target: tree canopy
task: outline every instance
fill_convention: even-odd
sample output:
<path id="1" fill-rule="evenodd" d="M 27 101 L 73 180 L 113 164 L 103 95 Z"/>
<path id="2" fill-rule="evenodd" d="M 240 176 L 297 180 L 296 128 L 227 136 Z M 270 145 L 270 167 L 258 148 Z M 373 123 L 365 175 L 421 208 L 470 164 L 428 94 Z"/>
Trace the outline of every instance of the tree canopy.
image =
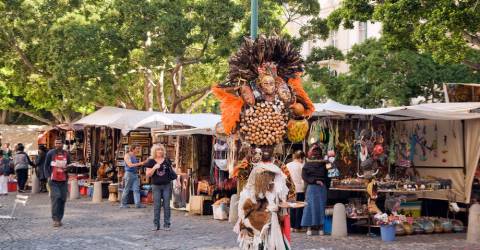
<path id="1" fill-rule="evenodd" d="M 327 68 L 318 67 L 318 62 L 332 57 L 341 58 L 338 51 L 332 48 L 320 49 L 311 54 L 307 61 L 307 72 L 312 80 L 320 83 L 321 88 L 313 91 L 325 92 L 326 96 L 342 103 L 359 105 L 363 107 L 379 107 L 386 104 L 397 105 L 409 105 L 412 98 L 424 98 L 424 101 L 437 101 L 441 99 L 441 84 L 447 82 L 475 82 L 480 81 L 480 74 L 461 64 L 455 64 L 443 65 L 435 62 L 429 54 L 420 54 L 413 50 L 406 49 L 392 50 L 387 49 L 383 40 L 369 39 L 363 43 L 353 46 L 351 50 L 345 57 L 350 67 L 349 73 L 332 76 Z"/>
<path id="2" fill-rule="evenodd" d="M 239 0 L 182 0 L 174 1 L 152 0 L 104 0 L 100 1 L 82 0 L 65 1 L 55 0 L 8 0 L 0 2 L 0 98 L 0 109 L 5 123 L 5 112 L 24 114 L 44 123 L 70 122 L 100 106 L 111 105 L 137 109 L 181 112 L 212 111 L 212 99 L 208 97 L 211 84 L 224 80 L 227 69 L 227 58 L 241 41 L 241 37 L 249 34 L 248 29 L 250 6 L 249 1 Z M 266 0 L 260 2 L 260 31 L 265 34 L 280 34 L 285 31 L 286 24 L 304 15 L 317 15 L 319 10 L 318 0 Z"/>

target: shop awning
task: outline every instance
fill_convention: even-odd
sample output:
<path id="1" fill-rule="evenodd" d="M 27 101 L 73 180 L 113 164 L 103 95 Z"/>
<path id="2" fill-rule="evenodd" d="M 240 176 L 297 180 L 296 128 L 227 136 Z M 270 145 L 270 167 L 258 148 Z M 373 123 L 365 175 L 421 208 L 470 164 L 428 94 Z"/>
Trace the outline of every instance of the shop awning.
<path id="1" fill-rule="evenodd" d="M 188 126 L 194 128 L 214 128 L 216 124 L 220 121 L 220 116 L 213 114 L 173 114 L 149 111 L 143 111 L 111 107 L 104 107 L 99 110 L 85 117 L 74 123 L 74 125 L 106 126 L 113 128 L 121 129 L 123 134 L 126 134 L 130 131 L 141 127 L 146 128 L 156 128 L 167 125 L 179 125 Z"/>
<path id="2" fill-rule="evenodd" d="M 165 131 L 165 132 L 160 134 L 160 135 L 169 136 L 173 136 L 192 135 L 215 135 L 215 130 L 212 128 L 194 128 L 192 129 L 183 129 L 177 130 Z"/>
<path id="3" fill-rule="evenodd" d="M 480 119 L 480 103 L 435 103 L 396 107 L 383 108 L 365 109 L 358 106 L 353 106 L 341 104 L 331 100 L 330 100 L 323 104 L 315 104 L 315 111 L 314 116 L 320 117 L 331 116 L 344 116 L 348 115 L 373 116 L 388 120 L 402 120 L 417 119 L 440 120 L 459 120 Z"/>

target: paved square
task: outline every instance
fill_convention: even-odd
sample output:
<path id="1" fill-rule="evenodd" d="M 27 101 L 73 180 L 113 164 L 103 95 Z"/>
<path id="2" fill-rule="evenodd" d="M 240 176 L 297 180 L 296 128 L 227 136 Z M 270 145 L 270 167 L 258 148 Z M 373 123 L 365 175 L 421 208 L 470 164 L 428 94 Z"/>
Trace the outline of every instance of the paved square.
<path id="1" fill-rule="evenodd" d="M 138 249 L 237 249 L 236 236 L 232 231 L 233 226 L 227 222 L 213 220 L 211 216 L 190 216 L 184 212 L 174 211 L 172 215 L 172 231 L 167 232 L 163 231 L 155 232 L 150 231 L 152 227 L 153 211 L 151 205 L 146 209 L 119 209 L 117 204 L 113 205 L 108 202 L 94 204 L 85 198 L 73 201 L 68 201 L 64 221 L 64 227 L 57 229 L 51 226 L 49 197 L 45 194 L 31 195 L 29 204 L 25 207 L 18 207 L 17 220 L 8 222 L 0 221 L 0 249 Z M 356 235 L 341 239 L 336 239 L 329 236 L 318 237 L 308 237 L 303 234 L 293 234 L 293 249 L 436 249 L 480 249 L 480 245 L 467 244 L 464 239 L 466 234 L 445 234 L 398 237 L 396 242 L 389 244 L 382 243 L 379 237 L 369 238 L 362 235 Z M 9 213 L 15 195 L 12 193 L 8 196 L 0 196 L 0 215 Z"/>

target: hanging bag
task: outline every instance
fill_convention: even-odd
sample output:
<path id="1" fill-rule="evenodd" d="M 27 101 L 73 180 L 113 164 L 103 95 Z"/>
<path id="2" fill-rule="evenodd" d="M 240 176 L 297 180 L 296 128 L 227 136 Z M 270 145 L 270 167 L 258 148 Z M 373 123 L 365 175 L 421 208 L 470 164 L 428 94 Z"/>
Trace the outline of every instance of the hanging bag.
<path id="1" fill-rule="evenodd" d="M 176 180 L 178 176 L 177 175 L 173 168 L 171 163 L 170 160 L 167 159 L 168 162 L 166 164 L 168 165 L 167 170 L 168 168 L 168 179 L 171 181 Z"/>

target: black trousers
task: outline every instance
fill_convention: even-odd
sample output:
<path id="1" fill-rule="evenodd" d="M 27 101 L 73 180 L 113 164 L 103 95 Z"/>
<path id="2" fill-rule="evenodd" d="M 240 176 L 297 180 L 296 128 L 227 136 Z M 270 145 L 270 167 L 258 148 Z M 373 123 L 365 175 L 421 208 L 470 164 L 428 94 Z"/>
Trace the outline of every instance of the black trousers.
<path id="1" fill-rule="evenodd" d="M 15 170 L 17 178 L 17 180 L 18 190 L 25 190 L 25 188 L 28 178 L 28 169 L 18 169 L 16 170 Z"/>
<path id="2" fill-rule="evenodd" d="M 303 213 L 303 208 L 291 208 L 290 211 L 290 220 L 291 228 L 296 229 L 302 229 L 301 224 Z M 299 201 L 305 201 L 305 193 L 296 193 L 296 200 Z"/>

